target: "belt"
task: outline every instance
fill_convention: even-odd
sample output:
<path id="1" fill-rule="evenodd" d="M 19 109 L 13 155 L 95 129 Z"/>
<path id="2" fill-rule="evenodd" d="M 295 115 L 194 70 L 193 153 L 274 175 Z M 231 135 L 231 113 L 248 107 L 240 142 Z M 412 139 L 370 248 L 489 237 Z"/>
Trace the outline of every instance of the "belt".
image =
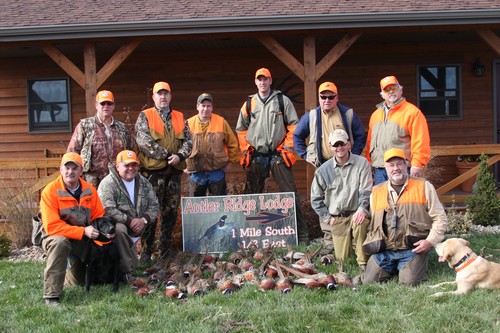
<path id="1" fill-rule="evenodd" d="M 347 217 L 353 214 L 355 212 L 353 211 L 344 211 L 346 212 L 341 212 L 337 215 L 331 215 L 334 217 Z"/>

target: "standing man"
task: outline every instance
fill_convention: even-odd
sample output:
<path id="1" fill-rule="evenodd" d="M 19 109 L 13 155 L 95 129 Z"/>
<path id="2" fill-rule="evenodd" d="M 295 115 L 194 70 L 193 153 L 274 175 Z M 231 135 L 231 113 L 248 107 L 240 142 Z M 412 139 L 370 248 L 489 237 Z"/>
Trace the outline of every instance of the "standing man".
<path id="1" fill-rule="evenodd" d="M 318 93 L 319 106 L 304 114 L 300 120 L 293 135 L 294 146 L 297 154 L 316 168 L 333 157 L 334 151 L 332 150 L 328 141 L 330 132 L 331 133 L 337 129 L 342 129 L 348 133 L 350 140 L 351 152 L 357 155 L 361 155 L 366 143 L 366 138 L 363 126 L 359 117 L 350 107 L 338 103 L 339 99 L 338 90 L 335 84 L 331 82 L 324 82 L 319 86 Z M 309 144 L 305 143 L 309 136 Z"/>
<path id="2" fill-rule="evenodd" d="M 159 246 L 160 256 L 166 255 L 171 249 L 172 234 L 177 218 L 177 212 L 180 200 L 181 173 L 186 167 L 185 159 L 190 156 L 192 148 L 192 138 L 187 124 L 182 113 L 171 108 L 170 104 L 172 97 L 172 92 L 170 86 L 167 82 L 156 82 L 153 87 L 152 96 L 155 106 L 142 111 L 139 115 L 135 126 L 136 134 L 136 141 L 139 151 L 138 157 L 142 168 L 141 173 L 152 184 L 160 205 L 160 217 Z M 148 223 L 144 237 L 146 241 L 142 246 L 141 262 L 147 262 L 151 259 L 156 227 L 156 223 Z"/>
<path id="3" fill-rule="evenodd" d="M 137 249 L 135 245 L 136 240 L 141 236 L 147 225 L 156 221 L 159 211 L 159 204 L 152 186 L 147 179 L 139 174 L 139 161 L 135 152 L 128 150 L 124 150 L 118 154 L 115 165 L 109 164 L 110 173 L 103 180 L 98 189 L 98 195 L 104 207 L 105 215 L 113 218 L 116 223 L 115 236 L 114 240 L 120 257 L 120 266 L 121 272 L 125 274 L 125 280 L 130 282 L 133 270 L 134 271 L 137 265 Z"/>
<path id="4" fill-rule="evenodd" d="M 211 95 L 207 93 L 202 93 L 197 100 L 197 108 L 198 114 L 188 119 L 188 124 L 193 137 L 193 148 L 190 157 L 186 160 L 189 185 L 189 196 L 207 196 L 207 190 L 210 195 L 227 195 L 227 187 L 225 173 L 229 163 L 238 163 L 240 156 L 238 145 L 238 141 L 233 131 L 225 119 L 218 115 L 213 113 L 213 99 Z"/>
<path id="5" fill-rule="evenodd" d="M 368 258 L 362 248 L 366 235 L 369 222 L 369 200 L 371 192 L 372 182 L 371 167 L 365 158 L 351 153 L 351 144 L 347 132 L 342 129 L 337 129 L 329 135 L 329 145 L 333 152 L 333 157 L 320 166 L 316 171 L 311 187 L 311 205 L 320 218 L 320 226 L 324 233 L 324 242 L 327 247 L 333 243 L 336 258 L 344 260 L 349 257 L 353 250 L 353 245 L 359 267 L 364 271 Z"/>
<path id="6" fill-rule="evenodd" d="M 247 101 L 242 105 L 236 128 L 240 149 L 243 153 L 240 162 L 241 166 L 247 171 L 247 180 L 245 186 L 245 193 L 263 193 L 265 182 L 271 172 L 281 192 L 294 192 L 297 219 L 298 239 L 300 243 L 308 243 L 308 225 L 303 217 L 291 168 L 296 160 L 293 151 L 293 142 L 292 138 L 298 119 L 296 111 L 290 99 L 283 95 L 281 91 L 271 90 L 272 79 L 270 71 L 265 68 L 260 68 L 255 75 L 255 83 L 258 90 L 256 94 L 249 96 Z"/>
<path id="7" fill-rule="evenodd" d="M 85 246 L 84 236 L 91 239 L 96 239 L 100 233 L 92 227 L 92 221 L 104 215 L 104 210 L 94 187 L 80 178 L 83 172 L 83 161 L 79 154 L 71 152 L 63 155 L 60 167 L 60 176 L 44 188 L 41 195 L 40 207 L 45 235 L 42 241 L 42 246 L 47 256 L 44 274 L 44 297 L 46 305 L 59 305 L 64 283 L 70 286 L 84 283 L 85 277 L 85 265 L 83 261 Z"/>
<path id="8" fill-rule="evenodd" d="M 420 177 L 423 166 L 427 165 L 430 158 L 430 138 L 426 119 L 422 112 L 414 105 L 406 101 L 403 96 L 403 88 L 399 83 L 395 76 L 387 76 L 380 81 L 381 90 L 380 94 L 385 101 L 379 104 L 370 119 L 366 151 L 366 157 L 374 169 L 374 183 L 378 184 L 388 180 L 383 158 L 384 152 L 392 148 L 401 148 L 405 153 L 406 158 L 411 162 L 410 175 L 414 177 Z"/>
<path id="9" fill-rule="evenodd" d="M 368 262 L 364 276 L 364 282 L 382 282 L 399 273 L 399 282 L 403 284 L 416 285 L 422 282 L 426 278 L 428 267 L 428 254 L 430 249 L 443 240 L 447 225 L 447 216 L 444 209 L 432 184 L 424 179 L 408 176 L 407 156 L 403 150 L 398 148 L 393 148 L 384 153 L 384 161 L 389 180 L 374 187 L 370 199 L 370 206 L 372 219 L 363 248 L 368 254 L 372 254 Z"/>
<path id="10" fill-rule="evenodd" d="M 114 97 L 111 91 L 104 90 L 98 92 L 96 96 L 96 116 L 82 119 L 75 129 L 67 148 L 67 152 L 75 152 L 81 155 L 84 162 L 83 167 L 83 178 L 97 189 L 100 181 L 109 173 L 108 164 L 116 159 L 117 154 L 124 149 L 132 149 L 133 144 L 129 133 L 125 126 L 125 124 L 112 118 L 115 107 Z"/>

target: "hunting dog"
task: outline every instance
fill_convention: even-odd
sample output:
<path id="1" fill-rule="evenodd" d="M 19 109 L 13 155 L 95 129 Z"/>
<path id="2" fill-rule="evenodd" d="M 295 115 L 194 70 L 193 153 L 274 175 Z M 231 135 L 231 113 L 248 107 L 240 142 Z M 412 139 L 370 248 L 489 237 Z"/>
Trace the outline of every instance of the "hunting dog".
<path id="1" fill-rule="evenodd" d="M 91 284 L 103 284 L 113 282 L 113 292 L 117 292 L 119 288 L 119 284 L 121 276 L 119 265 L 119 256 L 115 245 L 112 240 L 115 233 L 115 221 L 109 217 L 102 217 L 92 221 L 92 226 L 99 231 L 99 237 L 95 240 L 106 244 L 98 244 L 93 240 L 89 239 L 84 258 L 85 268 L 85 290 L 89 293 Z"/>
<path id="2" fill-rule="evenodd" d="M 469 246 L 469 242 L 463 239 L 457 238 L 451 238 L 436 245 L 435 249 L 439 257 L 439 262 L 443 262 L 447 261 L 449 266 L 456 270 L 456 281 L 446 282 L 431 286 L 429 288 L 436 288 L 448 284 L 457 284 L 457 290 L 450 292 L 439 292 L 431 295 L 437 297 L 447 294 L 454 294 L 456 295 L 465 294 L 475 288 L 500 289 L 500 264 L 490 262 L 474 253 Z"/>

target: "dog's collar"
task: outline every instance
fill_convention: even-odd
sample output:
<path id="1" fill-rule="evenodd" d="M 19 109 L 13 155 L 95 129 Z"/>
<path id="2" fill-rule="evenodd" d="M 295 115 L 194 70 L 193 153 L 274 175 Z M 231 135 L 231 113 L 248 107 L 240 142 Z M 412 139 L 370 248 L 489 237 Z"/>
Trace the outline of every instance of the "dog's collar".
<path id="1" fill-rule="evenodd" d="M 462 270 L 468 266 L 473 262 L 475 261 L 476 257 L 471 257 L 471 253 L 469 253 L 462 257 L 454 266 L 453 264 L 453 268 L 455 268 L 455 272 L 458 272 Z M 462 267 L 459 267 L 460 266 Z"/>

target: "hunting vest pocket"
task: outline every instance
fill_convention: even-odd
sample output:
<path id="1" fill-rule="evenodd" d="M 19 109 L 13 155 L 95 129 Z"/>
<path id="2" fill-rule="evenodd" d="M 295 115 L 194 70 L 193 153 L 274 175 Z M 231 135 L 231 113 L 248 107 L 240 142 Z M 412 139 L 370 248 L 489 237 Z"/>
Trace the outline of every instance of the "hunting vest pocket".
<path id="1" fill-rule="evenodd" d="M 414 245 L 413 244 L 421 240 L 426 239 L 429 233 L 430 229 L 430 225 L 425 222 L 419 221 L 411 221 L 406 225 L 408 225 L 408 229 L 406 235 L 407 235 L 405 240 L 408 247 L 414 247 Z"/>
<path id="2" fill-rule="evenodd" d="M 371 231 L 367 236 L 363 244 L 363 250 L 367 255 L 371 255 L 385 250 L 386 248 L 386 237 L 383 231 L 381 226 L 377 226 L 375 230 Z"/>

